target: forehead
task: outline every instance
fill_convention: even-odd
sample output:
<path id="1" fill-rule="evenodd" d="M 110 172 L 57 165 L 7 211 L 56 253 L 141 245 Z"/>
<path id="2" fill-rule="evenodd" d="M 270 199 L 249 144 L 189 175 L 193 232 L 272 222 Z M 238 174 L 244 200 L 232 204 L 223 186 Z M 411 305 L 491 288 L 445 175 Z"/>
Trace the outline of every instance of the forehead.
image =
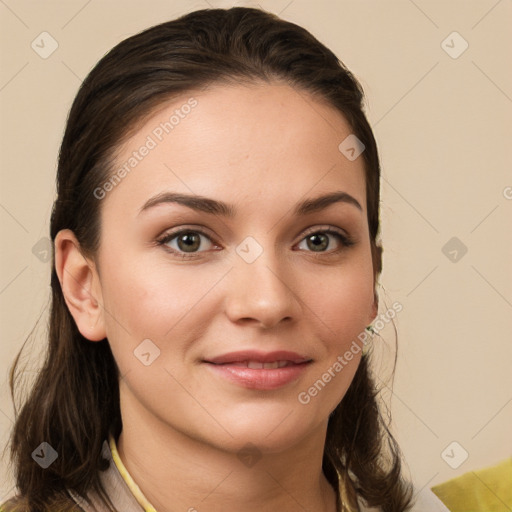
<path id="1" fill-rule="evenodd" d="M 124 169 L 123 177 L 107 195 L 103 208 L 122 208 L 125 214 L 133 217 L 135 207 L 139 207 L 152 195 L 168 190 L 199 194 L 232 202 L 233 198 L 241 200 L 257 197 L 262 201 L 281 201 L 292 198 L 298 199 L 309 193 L 342 190 L 357 197 L 362 206 L 366 208 L 364 166 L 363 157 L 351 161 L 343 155 L 337 146 L 351 134 L 351 127 L 340 112 L 303 91 L 281 84 L 239 85 L 218 84 L 206 90 L 185 94 L 161 105 L 120 148 L 116 156 L 114 172 Z"/>

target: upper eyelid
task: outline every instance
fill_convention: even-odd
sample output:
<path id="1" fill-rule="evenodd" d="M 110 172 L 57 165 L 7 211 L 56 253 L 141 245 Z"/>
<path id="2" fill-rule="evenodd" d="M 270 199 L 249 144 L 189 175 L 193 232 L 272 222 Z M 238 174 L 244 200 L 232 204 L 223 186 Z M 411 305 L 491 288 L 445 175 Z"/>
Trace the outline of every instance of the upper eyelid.
<path id="1" fill-rule="evenodd" d="M 208 238 L 212 244 L 219 245 L 214 236 L 210 235 L 204 227 L 183 227 L 169 232 L 165 232 L 156 239 L 163 244 L 167 243 L 181 234 L 188 232 L 196 232 Z M 349 234 L 344 229 L 330 225 L 316 225 L 318 226 L 313 226 L 303 231 L 302 238 L 296 243 L 300 243 L 305 237 L 318 232 L 322 232 L 331 231 L 337 234 L 350 240 L 351 238 Z"/>
<path id="2" fill-rule="evenodd" d="M 198 233 L 208 238 L 213 242 L 215 241 L 215 237 L 208 232 L 205 228 L 201 227 L 186 227 L 182 228 L 177 228 L 176 230 L 166 231 L 156 238 L 160 241 L 168 239 L 173 239 L 179 235 L 188 232 Z"/>
<path id="3" fill-rule="evenodd" d="M 193 226 L 189 227 L 185 226 L 186 227 L 179 227 L 172 229 L 168 231 L 164 231 L 158 238 L 162 239 L 161 238 L 169 236 L 175 236 L 180 234 L 180 233 L 189 231 L 192 232 L 198 232 L 204 235 L 216 239 L 215 235 L 211 235 L 209 229 L 202 226 Z M 345 229 L 335 226 L 327 224 L 321 224 L 306 228 L 302 231 L 304 237 L 308 234 L 317 232 L 318 231 L 322 231 L 331 230 L 338 231 L 342 234 L 348 237 L 349 233 Z"/>

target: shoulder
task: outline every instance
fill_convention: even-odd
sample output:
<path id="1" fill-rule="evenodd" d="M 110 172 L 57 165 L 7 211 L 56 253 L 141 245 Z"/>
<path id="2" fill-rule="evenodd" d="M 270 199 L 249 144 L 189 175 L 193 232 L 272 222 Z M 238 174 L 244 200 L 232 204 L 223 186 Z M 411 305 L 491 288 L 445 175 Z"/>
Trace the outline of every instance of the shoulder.
<path id="1" fill-rule="evenodd" d="M 0 512 L 31 512 L 27 502 L 26 498 L 19 496 L 15 496 L 0 504 Z"/>
<path id="2" fill-rule="evenodd" d="M 17 495 L 0 504 L 0 512 L 32 512 L 34 508 L 29 505 L 27 498 Z M 70 496 L 66 496 L 59 499 L 58 504 L 54 505 L 50 505 L 46 512 L 54 512 L 54 506 L 59 507 L 59 512 L 83 512 L 83 510 Z"/>
<path id="3" fill-rule="evenodd" d="M 409 512 L 449 512 L 449 510 L 443 502 L 434 494 L 430 488 L 425 488 L 419 492 L 415 488 L 414 500 L 413 505 Z"/>

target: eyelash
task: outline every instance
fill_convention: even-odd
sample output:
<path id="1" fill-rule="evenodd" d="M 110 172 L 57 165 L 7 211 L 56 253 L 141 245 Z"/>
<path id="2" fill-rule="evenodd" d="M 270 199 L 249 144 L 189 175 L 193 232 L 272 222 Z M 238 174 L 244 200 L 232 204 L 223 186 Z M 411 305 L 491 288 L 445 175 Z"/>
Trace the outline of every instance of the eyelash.
<path id="1" fill-rule="evenodd" d="M 172 254 L 182 259 L 192 259 L 197 257 L 202 251 L 191 253 L 183 253 L 170 248 L 166 244 L 180 235 L 187 233 L 197 233 L 202 235 L 209 239 L 213 244 L 214 242 L 208 234 L 202 230 L 197 228 L 191 229 L 181 229 L 177 231 L 165 234 L 156 240 L 157 244 Z M 306 233 L 299 243 L 301 242 L 309 236 L 322 233 L 333 235 L 341 242 L 342 248 L 327 252 L 314 253 L 313 251 L 307 251 L 319 257 L 335 255 L 348 248 L 355 245 L 355 241 L 350 237 L 330 227 L 323 229 L 316 229 Z"/>

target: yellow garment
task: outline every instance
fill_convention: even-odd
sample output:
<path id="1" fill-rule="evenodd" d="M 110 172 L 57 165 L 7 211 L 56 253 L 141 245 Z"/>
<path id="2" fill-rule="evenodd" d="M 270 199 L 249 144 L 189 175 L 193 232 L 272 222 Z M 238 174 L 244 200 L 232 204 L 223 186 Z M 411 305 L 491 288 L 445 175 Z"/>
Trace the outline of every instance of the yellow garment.
<path id="1" fill-rule="evenodd" d="M 512 458 L 509 458 L 494 466 L 466 473 L 460 476 L 432 487 L 432 491 L 441 499 L 451 512 L 512 512 Z"/>

